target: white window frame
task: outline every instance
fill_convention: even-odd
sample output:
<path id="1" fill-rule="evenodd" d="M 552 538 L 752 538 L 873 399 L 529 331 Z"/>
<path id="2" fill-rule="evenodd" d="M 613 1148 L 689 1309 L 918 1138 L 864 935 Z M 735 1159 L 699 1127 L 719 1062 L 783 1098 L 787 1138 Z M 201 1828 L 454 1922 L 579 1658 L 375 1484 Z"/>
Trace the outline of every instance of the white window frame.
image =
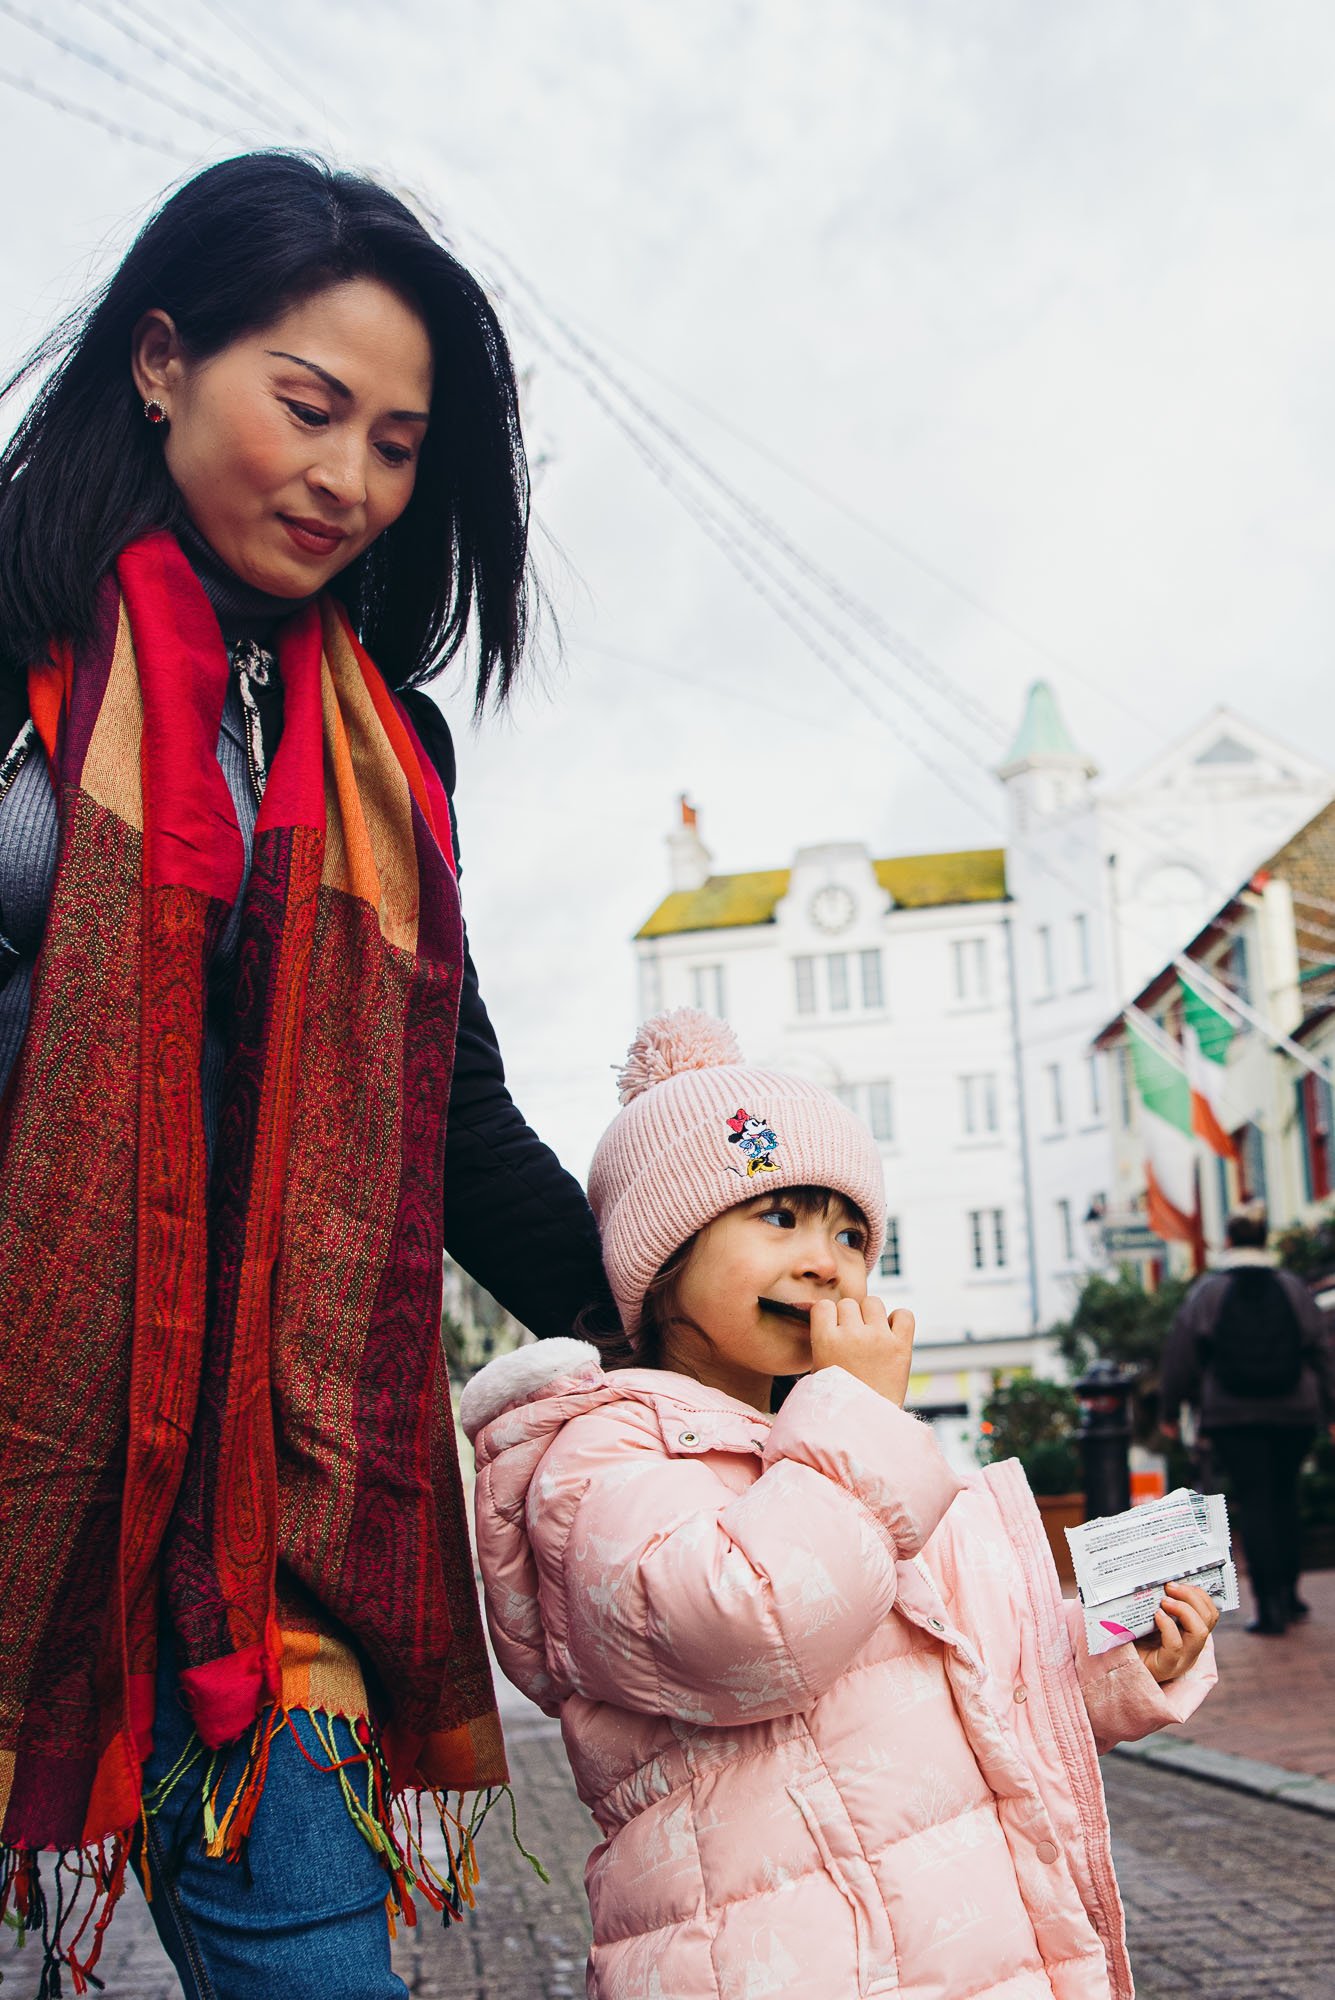
<path id="1" fill-rule="evenodd" d="M 880 946 L 859 950 L 859 988 L 863 1010 L 879 1011 L 885 1007 L 885 988 L 882 950 Z"/>
<path id="2" fill-rule="evenodd" d="M 995 1071 L 963 1074 L 959 1079 L 961 1090 L 961 1116 L 962 1130 L 965 1137 L 994 1137 L 1000 1130 L 997 1076 Z"/>
<path id="3" fill-rule="evenodd" d="M 887 1078 L 869 1082 L 866 1086 L 866 1121 L 878 1143 L 883 1144 L 894 1144 L 895 1133 L 893 1085 Z"/>
<path id="4" fill-rule="evenodd" d="M 899 1219 L 887 1216 L 885 1225 L 886 1235 L 878 1266 L 878 1275 L 883 1278 L 900 1278 L 903 1274 L 903 1266 Z"/>
<path id="5" fill-rule="evenodd" d="M 1049 998 L 1056 992 L 1057 978 L 1056 953 L 1052 925 L 1045 924 L 1035 927 L 1036 962 L 1038 986 L 1037 997 L 1041 999 Z"/>
<path id="6" fill-rule="evenodd" d="M 984 1004 L 989 996 L 989 977 L 987 940 L 981 936 L 951 940 L 954 993 L 955 1000 L 962 1004 Z"/>
<path id="7" fill-rule="evenodd" d="M 1064 1082 L 1061 1062 L 1052 1062 L 1043 1066 L 1048 1096 L 1048 1130 L 1054 1134 L 1066 1131 Z"/>
<path id="8" fill-rule="evenodd" d="M 1089 917 L 1086 913 L 1075 913 L 1072 922 L 1075 943 L 1076 981 L 1075 991 L 1090 986 L 1093 981 L 1092 942 Z"/>
<path id="9" fill-rule="evenodd" d="M 814 955 L 797 955 L 793 960 L 795 1012 L 801 1016 L 814 1016 L 818 1011 L 816 975 L 816 960 Z"/>
<path id="10" fill-rule="evenodd" d="M 851 1011 L 852 997 L 848 952 L 826 953 L 827 1000 L 830 1013 L 846 1013 Z"/>
<path id="11" fill-rule="evenodd" d="M 1060 1197 L 1055 1203 L 1062 1258 L 1064 1262 L 1070 1263 L 1075 1261 L 1074 1223 L 1070 1198 Z"/>
<path id="12" fill-rule="evenodd" d="M 1007 1270 L 1007 1247 L 1005 1212 L 1002 1208 L 993 1207 L 967 1211 L 971 1253 L 971 1267 L 976 1273 Z"/>

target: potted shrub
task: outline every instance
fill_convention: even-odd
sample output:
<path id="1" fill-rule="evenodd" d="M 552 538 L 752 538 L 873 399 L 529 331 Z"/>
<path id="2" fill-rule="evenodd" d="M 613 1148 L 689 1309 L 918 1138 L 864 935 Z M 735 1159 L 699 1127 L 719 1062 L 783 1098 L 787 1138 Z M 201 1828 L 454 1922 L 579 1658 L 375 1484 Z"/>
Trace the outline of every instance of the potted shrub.
<path id="1" fill-rule="evenodd" d="M 1065 1529 L 1079 1524 L 1085 1517 L 1080 1456 L 1076 1442 L 1080 1411 L 1076 1397 L 1067 1386 L 1021 1373 L 1005 1383 L 998 1376 L 982 1414 L 983 1435 L 979 1455 L 985 1464 L 1015 1456 L 1021 1463 L 1037 1500 L 1059 1576 L 1067 1584 L 1074 1581 Z"/>

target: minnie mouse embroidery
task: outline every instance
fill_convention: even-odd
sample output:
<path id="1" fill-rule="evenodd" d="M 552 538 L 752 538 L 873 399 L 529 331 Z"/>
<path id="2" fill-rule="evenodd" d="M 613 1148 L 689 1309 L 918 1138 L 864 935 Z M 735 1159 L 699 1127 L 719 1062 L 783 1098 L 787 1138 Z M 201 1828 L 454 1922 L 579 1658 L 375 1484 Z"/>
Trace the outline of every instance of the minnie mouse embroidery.
<path id="1" fill-rule="evenodd" d="M 758 1173 L 777 1170 L 774 1155 L 780 1142 L 776 1133 L 761 1120 L 742 1108 L 727 1120 L 729 1128 L 729 1143 L 739 1146 L 746 1161 L 745 1169 L 734 1166 L 728 1170 L 748 1178 Z"/>

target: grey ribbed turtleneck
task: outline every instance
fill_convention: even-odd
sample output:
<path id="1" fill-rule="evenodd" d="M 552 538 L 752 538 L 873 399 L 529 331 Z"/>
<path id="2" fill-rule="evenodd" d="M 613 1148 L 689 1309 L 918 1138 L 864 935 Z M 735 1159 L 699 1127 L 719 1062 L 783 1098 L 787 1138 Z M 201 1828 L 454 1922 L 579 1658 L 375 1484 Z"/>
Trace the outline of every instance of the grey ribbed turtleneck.
<path id="1" fill-rule="evenodd" d="M 14 776 L 5 745 L 0 745 L 0 983 L 0 1089 L 2 1093 L 26 1032 L 34 966 L 44 931 L 55 874 L 59 835 L 55 803 L 45 759 L 36 745 L 22 758 Z M 235 806 L 246 855 L 242 886 L 209 970 L 208 1014 L 202 1074 L 205 1122 L 211 1149 L 221 1086 L 241 909 L 252 860 L 254 830 L 264 771 L 253 774 L 247 750 L 242 702 L 235 673 L 227 691 L 217 748 L 218 760 Z M 233 661 L 243 643 L 268 647 L 277 623 L 300 607 L 299 603 L 257 591 L 228 569 L 197 533 L 187 525 L 177 536 L 213 607 Z M 266 765 L 271 759 L 282 728 L 282 688 L 275 671 L 267 689 L 256 689 Z"/>

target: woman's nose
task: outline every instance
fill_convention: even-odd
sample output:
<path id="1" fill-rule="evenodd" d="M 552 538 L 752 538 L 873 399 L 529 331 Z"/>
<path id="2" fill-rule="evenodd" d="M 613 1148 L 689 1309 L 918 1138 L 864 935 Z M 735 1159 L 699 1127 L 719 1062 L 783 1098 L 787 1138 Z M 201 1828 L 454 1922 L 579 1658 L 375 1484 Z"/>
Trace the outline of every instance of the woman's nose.
<path id="1" fill-rule="evenodd" d="M 311 484 L 345 508 L 361 504 L 366 499 L 366 454 L 360 445 L 349 436 L 339 440 L 326 434 L 322 442 L 324 448 L 307 476 Z"/>

